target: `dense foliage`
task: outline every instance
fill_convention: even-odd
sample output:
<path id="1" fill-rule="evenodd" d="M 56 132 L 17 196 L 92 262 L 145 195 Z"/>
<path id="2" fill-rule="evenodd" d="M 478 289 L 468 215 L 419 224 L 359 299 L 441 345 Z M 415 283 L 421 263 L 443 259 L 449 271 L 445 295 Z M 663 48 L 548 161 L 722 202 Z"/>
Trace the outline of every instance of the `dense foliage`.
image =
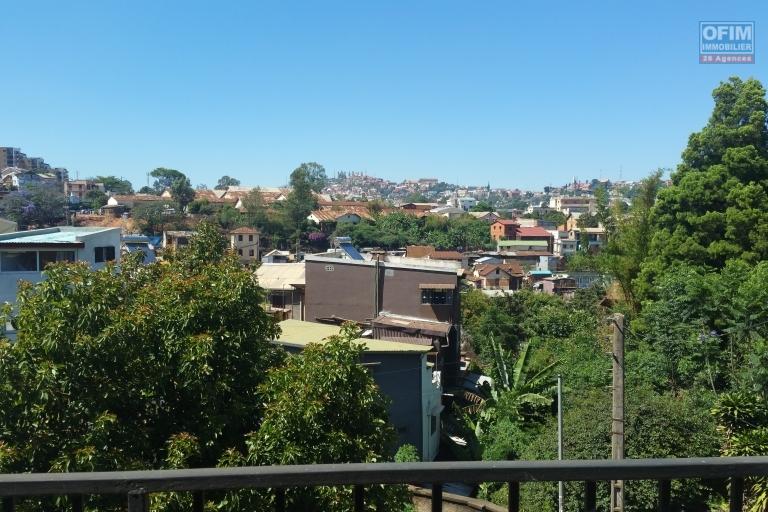
<path id="1" fill-rule="evenodd" d="M 166 255 L 168 262 L 143 265 L 130 257 L 96 272 L 81 263 L 52 265 L 46 269 L 46 280 L 38 284 L 21 284 L 16 313 L 8 306 L 4 312 L 17 328 L 17 341 L 0 340 L 0 472 L 50 472 L 198 467 L 250 464 L 381 461 L 393 459 L 392 428 L 387 421 L 386 404 L 365 368 L 359 365 L 360 347 L 348 341 L 358 333 L 348 333 L 322 347 L 311 346 L 302 354 L 290 357 L 270 342 L 280 330 L 262 308 L 263 297 L 252 272 L 240 265 L 214 227 L 203 223 L 187 249 Z M 342 498 L 349 490 L 296 491 L 291 500 L 323 500 L 319 510 L 347 510 Z M 237 499 L 263 505 L 248 510 L 268 510 L 271 493 L 209 496 L 221 510 L 239 510 Z M 157 509 L 180 510 L 188 506 L 189 496 L 172 494 L 153 497 Z M 377 502 L 398 509 L 403 499 L 402 488 L 371 491 Z M 93 497 L 89 506 L 108 511 L 120 505 L 108 497 Z M 34 500 L 21 504 L 23 510 L 52 509 L 52 501 Z"/>
<path id="2" fill-rule="evenodd" d="M 597 216 L 580 221 L 583 226 L 601 223 L 609 236 L 608 245 L 601 254 L 580 253 L 572 257 L 568 267 L 606 271 L 614 281 L 609 291 L 615 310 L 626 314 L 626 455 L 630 458 L 768 454 L 768 342 L 768 231 L 768 130 L 765 91 L 758 81 L 732 78 L 714 90 L 715 109 L 705 129 L 691 136 L 681 164 L 665 187 L 658 171 L 634 188 L 631 207 L 599 199 Z M 525 361 L 533 375 L 556 362 L 565 382 L 565 458 L 607 458 L 610 454 L 610 366 L 605 318 L 613 311 L 598 305 L 602 294 L 582 291 L 570 302 L 523 292 L 505 299 L 488 299 L 472 291 L 463 302 L 464 324 L 480 370 L 493 377 L 497 394 L 505 387 L 497 382 L 502 369 Z M 541 408 L 537 414 L 520 415 L 511 410 L 495 414 L 478 439 L 484 458 L 552 459 L 556 454 L 556 426 L 552 409 Z M 674 508 L 682 510 L 718 509 L 723 504 L 726 489 L 720 484 L 701 480 L 673 483 Z M 556 510 L 556 485 L 523 485 L 524 510 Z M 647 510 L 657 497 L 654 485 L 641 482 L 627 483 L 627 510 Z M 763 511 L 768 505 L 768 481 L 754 478 L 747 487 L 748 510 Z M 579 486 L 567 486 L 566 510 L 578 510 Z M 501 503 L 507 499 L 504 492 L 493 485 L 483 487 L 483 494 Z M 482 419 L 482 408 L 470 403 L 466 409 L 475 421 Z M 497 345 L 509 351 L 509 363 L 498 357 Z M 599 488 L 601 507 L 607 503 L 607 487 Z"/>
<path id="3" fill-rule="evenodd" d="M 340 223 L 336 230 L 336 235 L 351 237 L 354 244 L 359 247 L 378 247 L 390 249 L 400 248 L 409 245 L 431 245 L 441 249 L 456 249 L 461 250 L 484 249 L 492 247 L 488 224 L 469 215 L 465 215 L 451 219 L 435 216 L 418 217 L 402 212 L 395 211 L 386 214 L 376 215 L 372 221 L 363 221 L 358 224 Z"/>

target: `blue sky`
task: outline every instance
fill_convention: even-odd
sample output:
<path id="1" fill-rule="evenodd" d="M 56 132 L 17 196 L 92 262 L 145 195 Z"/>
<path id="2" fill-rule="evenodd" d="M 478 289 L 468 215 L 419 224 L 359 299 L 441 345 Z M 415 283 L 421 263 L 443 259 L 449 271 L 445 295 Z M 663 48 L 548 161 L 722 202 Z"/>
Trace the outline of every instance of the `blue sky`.
<path id="1" fill-rule="evenodd" d="M 712 108 L 711 89 L 732 74 L 768 81 L 768 4 L 764 1 L 523 2 L 387 1 L 262 1 L 220 2 L 174 1 L 40 2 L 5 2 L 1 35 L 4 63 L 0 86 L 0 146 L 16 146 L 80 177 L 111 173 L 131 180 L 137 188 L 146 183 L 146 173 L 159 166 L 181 169 L 195 183 L 213 184 L 225 173 L 247 184 L 273 186 L 285 183 L 291 170 L 304 161 L 320 161 L 331 175 L 340 170 L 365 172 L 395 180 L 432 176 L 454 183 L 531 188 L 591 177 L 637 179 L 660 167 L 674 167 L 690 133 L 703 127 Z M 702 65 L 698 63 L 698 21 L 755 21 L 756 65 Z"/>

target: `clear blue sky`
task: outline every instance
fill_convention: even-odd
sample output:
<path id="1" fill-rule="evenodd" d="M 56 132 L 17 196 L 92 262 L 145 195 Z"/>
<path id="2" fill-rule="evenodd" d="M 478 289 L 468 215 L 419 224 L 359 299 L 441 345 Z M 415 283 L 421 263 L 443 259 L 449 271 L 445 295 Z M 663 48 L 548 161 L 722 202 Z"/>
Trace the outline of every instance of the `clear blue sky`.
<path id="1" fill-rule="evenodd" d="M 674 167 L 690 133 L 704 125 L 712 108 L 711 89 L 732 74 L 768 81 L 768 2 L 754 1 L 515 2 L 507 1 L 240 1 L 26 1 L 5 2 L 2 11 L 2 70 L 0 74 L 0 146 L 15 146 L 79 175 L 112 174 L 129 178 L 137 188 L 146 182 L 146 173 L 159 165 L 183 170 L 195 184 L 212 184 L 225 173 L 247 184 L 270 186 L 284 184 L 291 170 L 303 161 L 318 161 L 329 171 L 362 171 L 391 179 L 435 177 L 452 182 L 531 188 L 591 177 L 638 179 L 658 167 Z M 702 65 L 698 63 L 698 21 L 755 21 L 757 65 Z"/>

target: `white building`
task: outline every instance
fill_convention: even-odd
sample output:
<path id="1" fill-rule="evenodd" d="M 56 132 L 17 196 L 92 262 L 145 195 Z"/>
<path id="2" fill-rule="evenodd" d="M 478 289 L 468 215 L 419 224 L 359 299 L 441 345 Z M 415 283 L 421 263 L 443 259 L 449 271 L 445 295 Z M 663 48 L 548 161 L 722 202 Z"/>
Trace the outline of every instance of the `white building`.
<path id="1" fill-rule="evenodd" d="M 120 262 L 121 228 L 63 227 L 50 228 L 0 234 L 0 302 L 16 302 L 17 282 L 21 280 L 37 283 L 44 279 L 43 271 L 48 263 L 64 261 L 84 261 L 93 269 L 102 268 L 110 261 Z"/>

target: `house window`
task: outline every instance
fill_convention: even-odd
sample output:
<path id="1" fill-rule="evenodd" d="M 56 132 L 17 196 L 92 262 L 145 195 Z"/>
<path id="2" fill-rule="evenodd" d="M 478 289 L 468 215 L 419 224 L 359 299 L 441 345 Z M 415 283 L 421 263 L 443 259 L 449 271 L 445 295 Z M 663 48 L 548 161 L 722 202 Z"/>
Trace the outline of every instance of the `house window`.
<path id="1" fill-rule="evenodd" d="M 75 261 L 75 255 L 74 251 L 39 251 L 39 265 L 41 270 L 45 269 L 48 264 L 57 262 L 68 261 L 70 262 Z"/>
<path id="2" fill-rule="evenodd" d="M 249 251 L 249 256 L 252 257 L 254 256 L 254 251 L 255 250 L 251 249 Z"/>
<path id="3" fill-rule="evenodd" d="M 332 265 L 326 265 L 325 267 L 325 271 L 334 271 L 334 266 Z"/>
<path id="4" fill-rule="evenodd" d="M 241 234 L 239 235 L 238 236 L 238 241 L 242 242 L 243 240 L 243 235 Z"/>
<path id="5" fill-rule="evenodd" d="M 253 240 L 253 235 L 249 235 L 249 240 L 247 241 L 252 242 Z"/>
<path id="6" fill-rule="evenodd" d="M 0 269 L 4 272 L 14 272 L 37 271 L 37 252 L 33 251 L 26 251 L 24 252 L 4 252 L 0 253 Z"/>
<path id="7" fill-rule="evenodd" d="M 421 291 L 421 303 L 424 305 L 448 305 L 452 304 L 453 294 L 453 290 L 437 290 L 425 289 Z"/>
<path id="8" fill-rule="evenodd" d="M 104 246 L 102 247 L 94 247 L 94 259 L 95 263 L 101 263 L 115 260 L 115 246 Z"/>
<path id="9" fill-rule="evenodd" d="M 238 249 L 238 255 L 241 256 L 243 255 L 243 253 L 242 249 Z"/>

